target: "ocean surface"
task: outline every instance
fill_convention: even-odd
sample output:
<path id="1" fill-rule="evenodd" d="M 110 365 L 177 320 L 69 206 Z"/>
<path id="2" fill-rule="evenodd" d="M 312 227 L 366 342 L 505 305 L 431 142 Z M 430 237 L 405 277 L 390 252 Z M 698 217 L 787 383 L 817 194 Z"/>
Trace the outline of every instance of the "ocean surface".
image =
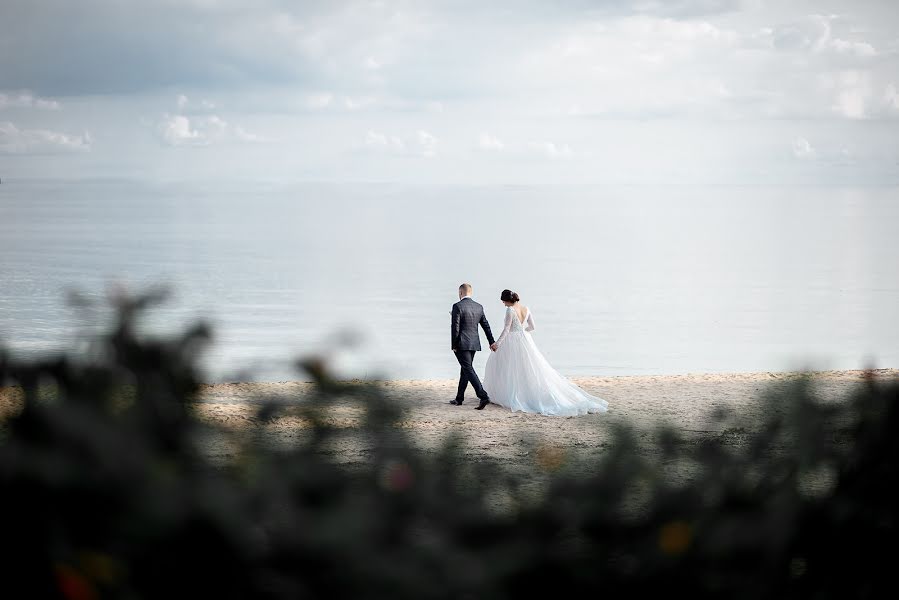
<path id="1" fill-rule="evenodd" d="M 130 181 L 17 181 L 5 178 L 0 188 L 0 343 L 22 358 L 82 347 L 106 322 L 105 298 L 121 285 L 135 292 L 159 283 L 170 286 L 172 297 L 145 317 L 146 332 L 165 336 L 202 317 L 214 325 L 215 339 L 202 358 L 207 381 L 298 379 L 295 358 L 322 354 L 345 377 L 456 378 L 459 369 L 449 348 L 449 312 L 461 281 L 471 282 L 497 336 L 502 327 L 501 289 L 517 290 L 536 318 L 535 339 L 551 363 L 565 375 L 607 375 L 899 367 L 899 188 L 668 186 L 418 186 L 383 184 L 153 183 Z M 99 303 L 99 310 L 76 309 L 66 299 L 72 289 Z M 488 352 L 481 352 L 475 364 L 481 373 Z"/>

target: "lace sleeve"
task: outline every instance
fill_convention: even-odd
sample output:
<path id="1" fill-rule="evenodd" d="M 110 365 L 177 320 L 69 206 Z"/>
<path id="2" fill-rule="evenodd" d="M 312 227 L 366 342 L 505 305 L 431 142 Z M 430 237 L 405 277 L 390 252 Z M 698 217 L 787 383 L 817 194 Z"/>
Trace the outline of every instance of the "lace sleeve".
<path id="1" fill-rule="evenodd" d="M 527 317 L 527 324 L 526 329 L 524 330 L 529 332 L 534 330 L 535 326 L 532 314 L 531 313 L 529 309 Z"/>
<path id="2" fill-rule="evenodd" d="M 510 307 L 508 307 L 505 314 L 504 323 L 504 327 L 502 332 L 499 337 L 496 341 L 497 346 L 500 346 L 509 332 L 511 327 L 513 315 L 513 309 Z"/>

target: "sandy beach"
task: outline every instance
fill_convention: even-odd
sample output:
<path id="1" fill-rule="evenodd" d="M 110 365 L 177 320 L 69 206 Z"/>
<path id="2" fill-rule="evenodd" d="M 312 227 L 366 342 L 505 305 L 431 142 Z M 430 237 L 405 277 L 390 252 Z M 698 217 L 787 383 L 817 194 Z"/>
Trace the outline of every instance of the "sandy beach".
<path id="1" fill-rule="evenodd" d="M 455 380 L 403 380 L 376 382 L 403 411 L 397 428 L 407 434 L 413 443 L 425 452 L 435 451 L 451 434 L 462 437 L 460 461 L 489 457 L 511 466 L 532 461 L 533 443 L 545 442 L 562 451 L 586 455 L 601 453 L 612 441 L 616 425 L 632 425 L 641 437 L 649 436 L 657 423 L 666 422 L 689 440 L 710 436 L 732 436 L 736 444 L 748 432 L 721 423 L 712 416 L 717 408 L 726 408 L 751 421 L 763 410 L 762 396 L 768 390 L 783 389 L 809 373 L 762 373 L 702 374 L 663 376 L 580 377 L 572 380 L 589 392 L 609 401 L 609 412 L 576 417 L 553 417 L 512 412 L 493 403 L 481 412 L 473 409 L 477 404 L 470 391 L 463 407 L 448 405 L 455 392 Z M 268 398 L 289 406 L 302 406 L 315 388 L 308 382 L 286 382 L 278 383 L 231 383 L 203 385 L 200 391 L 200 418 L 239 434 L 263 431 L 274 444 L 297 444 L 309 430 L 311 424 L 303 417 L 286 413 L 262 423 L 255 415 L 261 398 Z M 337 438 L 331 451 L 336 461 L 347 463 L 365 462 L 370 452 L 367 442 L 352 434 L 364 416 L 364 408 L 353 400 L 338 400 L 327 412 L 327 421 L 348 434 Z M 819 397 L 829 402 L 843 399 L 864 382 L 864 371 L 823 371 L 810 374 Z M 21 406 L 21 392 L 15 388 L 0 388 L 0 417 L 16 412 Z M 226 438 L 210 438 L 204 448 L 212 458 L 226 459 L 236 450 Z M 872 372 L 877 380 L 899 379 L 899 369 L 879 369 Z"/>
<path id="2" fill-rule="evenodd" d="M 761 413 L 763 394 L 769 390 L 783 389 L 808 373 L 766 373 L 700 374 L 668 376 L 581 377 L 571 379 L 590 393 L 608 400 L 610 407 L 607 413 L 573 417 L 554 417 L 512 412 L 493 403 L 481 412 L 473 409 L 478 404 L 470 389 L 463 407 L 448 405 L 456 390 L 456 380 L 406 380 L 377 382 L 392 399 L 401 404 L 403 415 L 398 424 L 423 451 L 435 450 L 450 434 L 464 438 L 462 459 L 476 459 L 485 455 L 512 465 L 528 457 L 533 441 L 547 441 L 557 448 L 587 455 L 600 452 L 609 444 L 616 425 L 632 425 L 642 437 L 649 435 L 656 424 L 664 421 L 688 438 L 728 435 L 727 426 L 712 417 L 717 408 L 726 408 L 751 421 Z M 204 418 L 236 430 L 246 430 L 261 426 L 254 418 L 254 407 L 249 402 L 262 394 L 289 403 L 300 402 L 313 390 L 309 383 L 235 383 L 204 386 L 201 395 L 204 401 L 200 412 Z M 825 401 L 840 401 L 864 382 L 864 371 L 822 371 L 811 374 L 815 391 Z M 281 417 L 265 423 L 274 439 L 288 443 L 299 436 L 308 424 L 296 417 Z M 329 413 L 329 420 L 339 427 L 352 428 L 360 422 L 364 411 L 358 404 L 338 402 Z M 334 451 L 337 458 L 348 462 L 364 461 L 367 455 L 365 444 L 348 440 Z M 899 369 L 879 369 L 873 372 L 875 379 L 884 380 L 899 378 Z"/>

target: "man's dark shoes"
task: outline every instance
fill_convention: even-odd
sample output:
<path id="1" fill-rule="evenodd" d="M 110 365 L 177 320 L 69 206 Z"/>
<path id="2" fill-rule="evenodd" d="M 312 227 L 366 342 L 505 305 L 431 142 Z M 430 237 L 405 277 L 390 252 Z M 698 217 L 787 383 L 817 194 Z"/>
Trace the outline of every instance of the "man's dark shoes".
<path id="1" fill-rule="evenodd" d="M 449 401 L 449 404 L 454 405 L 462 405 L 463 403 L 463 401 L 458 400 L 454 399 Z"/>
<path id="2" fill-rule="evenodd" d="M 485 408 L 489 403 L 490 405 L 490 400 L 488 399 L 481 399 L 480 403 L 479 404 L 475 409 L 477 410 L 481 410 Z"/>

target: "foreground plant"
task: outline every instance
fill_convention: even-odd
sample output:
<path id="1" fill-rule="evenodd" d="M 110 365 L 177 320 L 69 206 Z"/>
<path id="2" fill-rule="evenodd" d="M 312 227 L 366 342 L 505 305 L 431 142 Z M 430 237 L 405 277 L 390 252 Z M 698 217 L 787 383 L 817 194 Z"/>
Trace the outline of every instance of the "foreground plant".
<path id="1" fill-rule="evenodd" d="M 263 422 L 283 411 L 298 411 L 313 423 L 313 434 L 292 448 L 273 448 L 264 435 L 233 439 L 240 450 L 228 464 L 213 463 L 200 449 L 204 436 L 234 436 L 200 421 L 194 414 L 199 382 L 196 359 L 211 334 L 202 324 L 171 340 L 150 339 L 137 334 L 136 320 L 160 297 L 121 298 L 116 321 L 88 355 L 22 362 L 0 354 L 0 385 L 18 385 L 24 398 L 20 410 L 0 423 L 0 569 L 9 597 L 122 598 L 484 597 L 511 598 L 565 595 L 729 597 L 875 598 L 889 588 L 896 531 L 899 386 L 869 380 L 862 391 L 834 405 L 817 401 L 809 379 L 769 397 L 763 423 L 740 422 L 747 434 L 738 446 L 712 436 L 696 444 L 661 426 L 651 452 L 638 448 L 634 431 L 622 427 L 599 460 L 570 457 L 548 444 L 535 449 L 534 470 L 547 480 L 538 497 L 524 493 L 528 479 L 489 462 L 458 464 L 452 443 L 431 456 L 414 450 L 396 426 L 395 404 L 376 386 L 344 384 L 331 378 L 324 364 L 313 359 L 300 365 L 316 383 L 317 393 L 302 405 L 283 407 L 260 400 L 258 418 Z M 336 432 L 322 416 L 337 397 L 364 405 L 367 414 L 360 434 L 372 440 L 370 460 L 352 470 L 336 466 L 324 450 Z"/>

